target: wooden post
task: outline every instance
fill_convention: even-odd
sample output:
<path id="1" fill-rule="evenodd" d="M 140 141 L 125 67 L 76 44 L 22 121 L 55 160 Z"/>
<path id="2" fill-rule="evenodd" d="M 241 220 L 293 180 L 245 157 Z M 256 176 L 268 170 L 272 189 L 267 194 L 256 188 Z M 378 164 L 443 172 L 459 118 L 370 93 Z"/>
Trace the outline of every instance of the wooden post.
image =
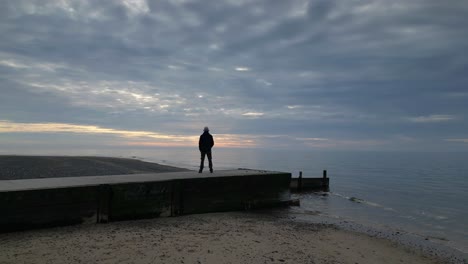
<path id="1" fill-rule="evenodd" d="M 302 171 L 300 171 L 299 174 L 298 182 L 298 186 L 297 188 L 300 193 L 302 190 Z"/>
<path id="2" fill-rule="evenodd" d="M 327 187 L 327 179 L 326 181 L 327 177 L 327 170 L 323 170 L 322 186 L 323 187 Z"/>

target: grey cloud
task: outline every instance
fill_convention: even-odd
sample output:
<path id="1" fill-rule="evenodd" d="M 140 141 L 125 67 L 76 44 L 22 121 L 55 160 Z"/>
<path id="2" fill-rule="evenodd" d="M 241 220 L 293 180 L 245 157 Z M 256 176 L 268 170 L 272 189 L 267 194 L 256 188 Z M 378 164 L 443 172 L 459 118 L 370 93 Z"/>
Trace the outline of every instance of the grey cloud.
<path id="1" fill-rule="evenodd" d="M 428 138 L 466 138 L 461 131 L 468 126 L 465 117 L 468 109 L 463 96 L 468 80 L 465 73 L 468 61 L 463 54 L 468 47 L 464 25 L 468 24 L 468 4 L 461 1 L 418 0 L 414 1 L 359 0 L 347 1 L 260 1 L 143 1 L 141 6 L 129 7 L 118 1 L 65 1 L 61 2 L 3 1 L 0 5 L 0 82 L 2 110 L 0 118 L 27 121 L 65 121 L 123 128 L 152 129 L 190 134 L 198 124 L 218 126 L 223 133 L 274 134 L 294 134 L 301 137 L 374 138 L 391 138 L 394 134 L 424 135 Z M 459 116 L 444 128 L 439 127 L 440 123 L 408 122 L 408 118 L 426 117 L 435 115 Z M 235 71 L 236 67 L 249 68 L 249 71 Z M 21 107 L 13 102 L 26 101 Z M 244 115 L 249 112 L 263 115 Z M 39 109 L 43 103 L 49 107 Z"/>

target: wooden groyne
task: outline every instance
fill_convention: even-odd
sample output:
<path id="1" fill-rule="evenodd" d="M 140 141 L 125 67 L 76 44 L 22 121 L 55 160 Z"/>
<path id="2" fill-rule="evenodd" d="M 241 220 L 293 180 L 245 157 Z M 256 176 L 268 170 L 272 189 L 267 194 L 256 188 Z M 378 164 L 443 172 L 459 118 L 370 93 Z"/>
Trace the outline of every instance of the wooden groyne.
<path id="1" fill-rule="evenodd" d="M 288 203 L 290 199 L 290 189 L 291 173 L 251 170 L 229 170 L 219 171 L 212 174 L 200 174 L 195 171 L 163 173 L 123 175 L 77 177 L 16 180 L 0 180 L 0 231 L 11 231 L 38 227 L 85 223 L 101 223 L 111 221 L 171 216 L 199 213 L 242 210 L 260 207 L 271 207 Z"/>
<path id="2" fill-rule="evenodd" d="M 330 180 L 327 176 L 327 172 L 325 169 L 323 172 L 323 176 L 319 178 L 306 178 L 302 177 L 302 172 L 299 172 L 299 177 L 297 178 L 292 178 L 291 181 L 290 187 L 291 191 L 297 192 L 308 191 L 329 191 L 329 180 Z"/>

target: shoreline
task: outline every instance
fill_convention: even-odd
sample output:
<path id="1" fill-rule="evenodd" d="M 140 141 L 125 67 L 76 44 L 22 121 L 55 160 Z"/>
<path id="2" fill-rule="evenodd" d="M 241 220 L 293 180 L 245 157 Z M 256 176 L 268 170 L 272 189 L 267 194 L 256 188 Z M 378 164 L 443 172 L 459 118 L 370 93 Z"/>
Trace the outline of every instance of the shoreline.
<path id="1" fill-rule="evenodd" d="M 404 248 L 418 251 L 425 255 L 438 258 L 448 263 L 468 263 L 468 255 L 461 250 L 446 244 L 437 237 L 429 237 L 419 234 L 410 232 L 406 230 L 390 226 L 371 224 L 365 224 L 338 217 L 323 215 L 319 211 L 309 212 L 305 210 L 293 208 L 290 208 L 286 214 L 295 221 L 311 224 L 322 224 L 331 225 L 341 230 L 348 231 L 390 241 Z"/>
<path id="2" fill-rule="evenodd" d="M 435 256 L 431 256 L 420 250 L 404 246 L 390 240 L 338 228 L 335 224 L 309 223 L 294 220 L 284 214 L 263 210 L 255 211 L 188 215 L 179 217 L 117 222 L 97 225 L 81 225 L 3 234 L 0 234 L 0 263 L 77 263 L 88 262 L 111 263 L 293 263 L 414 263 L 458 263 Z"/>

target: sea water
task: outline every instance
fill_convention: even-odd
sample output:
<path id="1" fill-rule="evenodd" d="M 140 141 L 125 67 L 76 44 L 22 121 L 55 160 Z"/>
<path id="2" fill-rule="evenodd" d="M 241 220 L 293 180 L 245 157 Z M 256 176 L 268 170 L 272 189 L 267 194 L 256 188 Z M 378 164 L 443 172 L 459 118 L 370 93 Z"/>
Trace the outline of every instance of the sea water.
<path id="1" fill-rule="evenodd" d="M 401 230 L 434 240 L 458 250 L 465 254 L 468 252 L 468 153 L 387 152 L 337 152 L 249 149 L 230 149 L 214 148 L 213 153 L 214 170 L 245 168 L 291 172 L 296 178 L 301 170 L 304 177 L 322 177 L 322 170 L 327 170 L 330 181 L 330 192 L 325 195 L 314 193 L 304 193 L 299 195 L 301 202 L 300 210 L 332 218 L 355 222 L 367 226 L 379 226 L 395 230 Z M 71 152 L 41 150 L 40 154 L 71 155 L 91 155 L 138 158 L 146 161 L 198 170 L 200 158 L 198 148 L 189 148 L 120 149 L 104 149 L 90 150 L 76 149 Z"/>

